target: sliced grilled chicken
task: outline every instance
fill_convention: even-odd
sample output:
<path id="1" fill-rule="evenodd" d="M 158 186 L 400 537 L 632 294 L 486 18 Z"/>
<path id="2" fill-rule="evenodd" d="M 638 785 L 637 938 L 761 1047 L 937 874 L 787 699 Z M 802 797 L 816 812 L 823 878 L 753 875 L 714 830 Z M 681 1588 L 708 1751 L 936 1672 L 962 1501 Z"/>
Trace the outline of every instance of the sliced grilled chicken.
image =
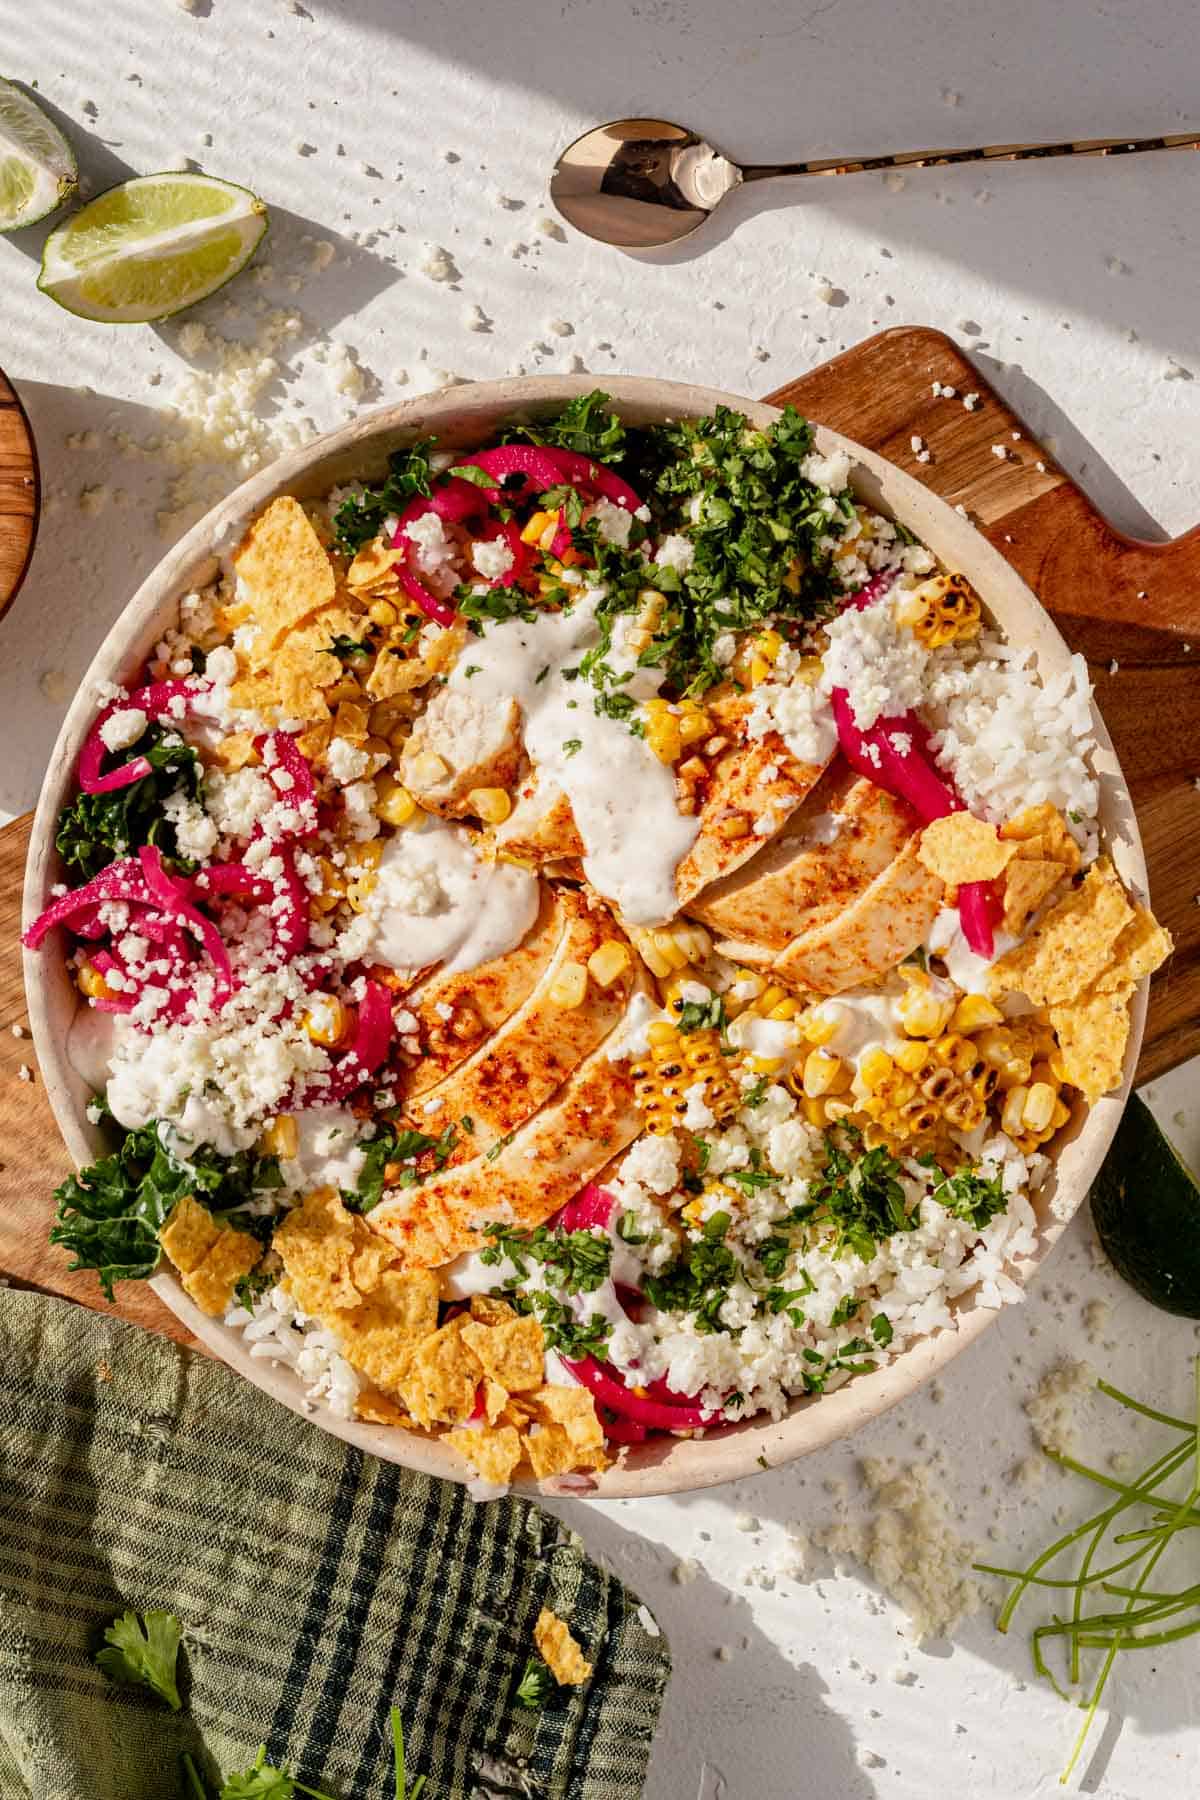
<path id="1" fill-rule="evenodd" d="M 944 884 L 917 859 L 918 836 L 913 836 L 893 861 L 836 917 L 797 937 L 780 953 L 758 943 L 729 939 L 717 941 L 718 951 L 734 960 L 772 973 L 795 988 L 828 995 L 875 981 L 897 965 L 925 939 L 944 898 Z"/>
<path id="2" fill-rule="evenodd" d="M 525 1004 L 544 973 L 571 924 L 565 893 L 543 886 L 539 913 L 534 926 L 517 948 L 477 968 L 449 975 L 434 972 L 404 1002 L 415 1017 L 423 1051 L 422 1058 L 410 1072 L 404 1096 L 408 1105 L 438 1085 Z"/>
<path id="3" fill-rule="evenodd" d="M 399 1248 L 405 1269 L 437 1266 L 481 1245 L 484 1226 L 497 1222 L 529 1228 L 546 1221 L 642 1130 L 644 1120 L 635 1102 L 628 1060 L 610 1061 L 602 1044 L 573 1074 L 554 1097 L 503 1145 L 385 1200 L 368 1215 L 368 1223 Z"/>
<path id="4" fill-rule="evenodd" d="M 458 690 L 446 688 L 434 694 L 406 742 L 399 765 L 400 779 L 422 806 L 445 817 L 462 817 L 474 811 L 469 796 L 475 788 L 513 788 L 520 765 L 520 709 L 515 699 L 489 706 Z"/>
<path id="5" fill-rule="evenodd" d="M 572 975 L 578 982 L 591 956 L 607 942 L 629 947 L 611 914 L 600 904 L 591 905 L 583 894 L 566 890 L 558 897 L 567 925 L 526 1001 L 463 1063 L 409 1109 L 408 1123 L 427 1132 L 438 1132 L 466 1117 L 472 1130 L 461 1130 L 447 1167 L 476 1158 L 533 1116 L 620 1021 L 633 988 L 651 992 L 647 973 L 631 950 L 625 970 L 603 989 L 589 977 L 581 1004 L 569 990 Z"/>
<path id="6" fill-rule="evenodd" d="M 507 853 L 528 859 L 538 864 L 583 856 L 584 849 L 567 796 L 552 782 L 540 778 L 532 771 L 520 784 L 517 799 L 509 818 L 496 828 L 494 835 L 496 846 Z"/>
<path id="7" fill-rule="evenodd" d="M 779 836 L 734 874 L 709 887 L 687 909 L 713 931 L 747 939 L 769 950 L 783 950 L 796 938 L 834 920 L 892 862 L 918 828 L 916 818 L 906 806 L 873 783 L 859 777 L 839 758 L 829 769 Z"/>

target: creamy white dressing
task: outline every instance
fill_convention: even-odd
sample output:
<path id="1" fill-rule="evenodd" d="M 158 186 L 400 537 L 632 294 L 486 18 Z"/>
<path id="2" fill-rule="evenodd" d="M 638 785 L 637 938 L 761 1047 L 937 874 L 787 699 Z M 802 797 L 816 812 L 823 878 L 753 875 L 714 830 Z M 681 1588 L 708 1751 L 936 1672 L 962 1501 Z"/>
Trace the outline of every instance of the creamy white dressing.
<path id="1" fill-rule="evenodd" d="M 642 991 L 631 996 L 622 1019 L 610 1034 L 605 1053 L 609 1062 L 646 1055 L 649 1050 L 648 1026 L 654 1020 L 668 1017 L 655 998 Z"/>
<path id="2" fill-rule="evenodd" d="M 66 1045 L 67 1059 L 71 1068 L 86 1085 L 98 1093 L 104 1093 L 110 1071 L 110 1064 L 118 1039 L 118 1026 L 123 1022 L 120 1015 L 106 1013 L 88 1005 L 80 1005 L 68 1030 Z"/>
<path id="3" fill-rule="evenodd" d="M 800 1043 L 800 1030 L 793 1020 L 771 1020 L 748 1012 L 741 1015 L 731 1023 L 728 1033 L 730 1043 L 754 1056 L 772 1059 L 793 1057 Z"/>
<path id="4" fill-rule="evenodd" d="M 508 1281 L 518 1281 L 519 1275 L 516 1266 L 506 1256 L 497 1262 L 485 1264 L 479 1251 L 464 1253 L 440 1270 L 443 1298 L 450 1300 L 465 1300 L 476 1294 L 485 1294 L 501 1288 Z"/>
<path id="5" fill-rule="evenodd" d="M 857 1062 L 868 1048 L 887 1043 L 903 1033 L 895 1009 L 905 990 L 897 986 L 893 991 L 857 994 L 843 993 L 821 1002 L 816 1010 L 820 1018 L 836 1024 L 834 1034 L 825 1047 L 847 1061 Z"/>
<path id="6" fill-rule="evenodd" d="M 514 619 L 489 626 L 480 651 L 481 666 L 465 655 L 450 674 L 449 684 L 476 699 L 496 703 L 515 697 L 523 711 L 525 748 L 542 781 L 552 781 L 566 796 L 585 848 L 584 871 L 591 884 L 634 925 L 662 924 L 676 912 L 675 869 L 695 841 L 699 821 L 678 813 L 673 773 L 623 721 L 595 713 L 595 689 L 584 680 L 563 677 L 600 638 L 594 614 L 601 591 L 589 590 L 570 613 L 547 612 L 530 621 Z M 606 661 L 619 673 L 637 666 L 618 638 Z M 638 671 L 636 682 L 621 687 L 641 699 L 654 691 L 653 671 Z"/>
<path id="7" fill-rule="evenodd" d="M 957 909 L 943 908 L 934 919 L 927 942 L 929 952 L 941 958 L 953 983 L 964 992 L 984 996 L 989 994 L 988 976 L 992 963 L 1017 945 L 1019 939 L 1003 931 L 995 932 L 992 958 L 985 958 L 971 950 L 963 934 Z"/>
<path id="8" fill-rule="evenodd" d="M 484 861 L 467 831 L 430 817 L 423 825 L 394 835 L 384 849 L 369 907 L 374 929 L 370 948 L 373 959 L 407 971 L 439 963 L 448 974 L 467 971 L 514 949 L 531 929 L 539 909 L 539 883 L 534 873 L 510 863 Z"/>

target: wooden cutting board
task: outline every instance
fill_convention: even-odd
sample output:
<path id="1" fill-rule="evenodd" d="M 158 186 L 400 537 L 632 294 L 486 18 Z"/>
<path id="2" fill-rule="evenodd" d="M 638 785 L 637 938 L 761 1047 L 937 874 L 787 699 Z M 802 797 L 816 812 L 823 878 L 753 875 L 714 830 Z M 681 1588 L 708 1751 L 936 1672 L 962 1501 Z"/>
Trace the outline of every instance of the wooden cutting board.
<path id="1" fill-rule="evenodd" d="M 1134 793 L 1150 866 L 1155 909 L 1176 937 L 1176 956 L 1154 981 L 1139 1079 L 1148 1079 L 1200 1051 L 1200 821 L 1200 678 L 1190 665 L 1200 662 L 1200 529 L 1171 544 L 1140 544 L 1113 531 L 948 338 L 930 331 L 904 327 L 876 337 L 771 394 L 882 453 L 953 504 L 962 504 L 1050 609 L 1068 641 L 1088 657 L 1104 714 Z M 18 940 L 21 883 L 30 821 L 25 818 L 0 831 L 0 1271 L 22 1284 L 102 1307 L 93 1275 L 69 1275 L 62 1254 L 47 1244 L 52 1189 L 70 1170 L 37 1074 L 29 1038 L 13 1038 L 10 1026 L 26 1024 Z M 186 1343 L 193 1340 L 145 1287 L 129 1283 L 120 1290 L 120 1314 Z M 918 462 L 910 441 L 916 435 L 930 451 L 930 462 Z M 958 390 L 955 398 L 934 397 L 934 381 Z M 960 400 L 969 391 L 980 395 L 979 408 L 968 412 Z M 998 442 L 1008 449 L 1003 462 L 991 452 Z M 34 1079 L 20 1080 L 21 1064 Z"/>
<path id="2" fill-rule="evenodd" d="M 39 509 L 39 475 L 32 433 L 19 398 L 5 376 L 0 371 L 0 617 L 7 611 L 23 580 L 32 554 Z"/>

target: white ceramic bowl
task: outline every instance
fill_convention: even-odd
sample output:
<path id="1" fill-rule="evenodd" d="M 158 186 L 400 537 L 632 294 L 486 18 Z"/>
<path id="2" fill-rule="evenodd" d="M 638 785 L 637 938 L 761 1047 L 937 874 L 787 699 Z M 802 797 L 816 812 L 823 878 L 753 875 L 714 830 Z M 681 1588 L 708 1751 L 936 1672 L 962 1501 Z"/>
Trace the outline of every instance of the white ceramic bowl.
<path id="1" fill-rule="evenodd" d="M 59 871 L 53 840 L 58 809 L 71 798 L 78 751 L 96 711 L 95 683 L 131 681 L 176 613 L 182 596 L 212 579 L 216 549 L 230 548 L 244 524 L 278 494 L 319 497 L 339 482 L 380 473 L 389 450 L 431 433 L 447 449 L 479 447 L 511 418 L 551 413 L 593 384 L 585 377 L 537 377 L 454 387 L 364 416 L 251 477 L 193 528 L 150 575 L 107 635 L 68 713 L 57 741 L 35 818 L 24 893 L 25 924 L 42 912 Z M 696 1441 L 661 1437 L 629 1449 L 588 1491 L 606 1498 L 695 1490 L 787 1462 L 848 1434 L 922 1385 L 979 1336 L 998 1315 L 965 1300 L 956 1310 L 955 1323 L 910 1346 L 895 1360 L 825 1396 L 796 1402 L 779 1423 L 751 1420 Z M 844 448 L 855 461 L 853 485 L 865 500 L 910 527 L 945 565 L 964 572 L 1010 639 L 1035 646 L 1045 672 L 1061 670 L 1070 653 L 1046 612 L 998 552 L 960 515 L 907 475 L 851 441 L 818 426 L 816 436 L 821 452 Z M 78 998 L 54 938 L 39 955 L 26 954 L 26 983 L 33 1034 L 49 1098 L 70 1152 L 79 1166 L 95 1159 L 100 1137 L 84 1116 L 88 1093 L 64 1050 Z M 1055 1168 L 1037 1200 L 1040 1238 L 1029 1272 L 1047 1255 L 1090 1186 L 1116 1128 L 1141 1043 L 1146 1007 L 1145 982 L 1135 1000 L 1123 1087 L 1075 1120 L 1057 1140 Z M 250 1357 L 240 1333 L 200 1313 L 169 1272 L 153 1279 L 154 1291 L 207 1347 L 251 1382 L 297 1412 L 308 1412 L 301 1384 L 291 1371 Z M 651 379 L 623 378 L 606 383 L 622 415 L 631 423 L 706 415 L 720 402 L 740 409 L 765 427 L 778 410 L 717 391 Z M 378 1456 L 427 1473 L 463 1482 L 469 1473 L 455 1453 L 440 1443 L 393 1428 L 337 1418 L 321 1407 L 312 1424 Z M 1099 715 L 1094 712 L 1102 826 L 1123 879 L 1143 893 L 1148 885 L 1137 825 L 1113 747 Z M 572 1477 L 548 1489 L 579 1491 Z"/>

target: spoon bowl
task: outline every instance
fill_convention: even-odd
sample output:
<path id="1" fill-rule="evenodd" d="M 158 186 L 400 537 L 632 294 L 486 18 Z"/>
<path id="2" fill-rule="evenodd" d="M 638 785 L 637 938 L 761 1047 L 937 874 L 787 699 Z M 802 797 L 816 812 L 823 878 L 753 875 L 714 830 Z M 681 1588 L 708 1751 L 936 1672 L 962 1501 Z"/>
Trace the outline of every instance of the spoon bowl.
<path id="1" fill-rule="evenodd" d="M 1181 133 L 1142 139 L 1112 139 L 906 151 L 856 158 L 820 158 L 797 162 L 739 166 L 691 129 L 665 120 L 629 118 L 592 128 L 573 141 L 559 156 L 550 183 L 551 199 L 563 217 L 579 231 L 597 240 L 629 250 L 659 248 L 691 236 L 733 189 L 752 181 L 799 175 L 829 175 L 979 161 L 1018 161 L 1070 156 L 1105 156 L 1166 149 L 1200 149 L 1200 133 Z"/>

